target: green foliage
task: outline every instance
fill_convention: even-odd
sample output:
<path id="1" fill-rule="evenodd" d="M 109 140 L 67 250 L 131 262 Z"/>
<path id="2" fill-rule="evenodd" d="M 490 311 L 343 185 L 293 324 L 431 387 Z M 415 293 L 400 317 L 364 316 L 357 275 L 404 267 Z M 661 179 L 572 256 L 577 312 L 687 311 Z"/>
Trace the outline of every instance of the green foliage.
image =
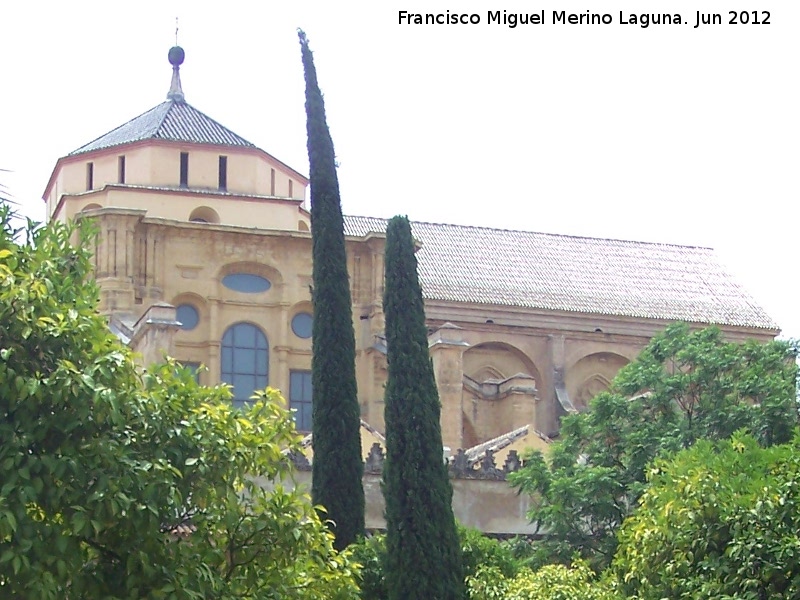
<path id="1" fill-rule="evenodd" d="M 291 478 L 291 467 L 284 451 L 295 447 L 298 437 L 276 391 L 269 391 L 244 412 L 232 408 L 227 388 L 200 388 L 190 373 L 171 363 L 140 376 L 129 352 L 109 331 L 103 318 L 96 314 L 97 290 L 90 278 L 89 248 L 93 246 L 91 235 L 56 223 L 28 232 L 24 242 L 14 242 L 7 211 L 0 211 L 0 528 L 0 589 L 4 598 L 48 599 L 119 598 L 357 598 L 353 568 L 347 556 L 335 553 L 332 539 L 305 496 L 279 484 Z M 69 244 L 71 234 L 79 237 L 76 246 Z"/>
<path id="2" fill-rule="evenodd" d="M 387 555 L 385 575 L 390 599 L 404 600 L 413 599 L 461 600 L 463 593 L 463 572 L 461 552 L 452 507 L 452 490 L 443 456 L 439 399 L 429 354 L 423 303 L 410 225 L 406 217 L 393 217 L 387 226 L 384 307 L 386 326 L 388 375 L 385 393 L 386 459 L 383 474 L 387 527 Z"/>
<path id="3" fill-rule="evenodd" d="M 800 598 L 800 436 L 789 444 L 761 448 L 753 437 L 738 433 L 732 440 L 713 444 L 705 440 L 667 460 L 658 460 L 650 471 L 650 486 L 643 496 L 641 506 L 624 524 L 620 533 L 620 547 L 612 566 L 622 582 L 622 589 L 629 597 L 658 600 L 662 598 L 708 598 L 752 600 L 767 598 Z"/>
<path id="4" fill-rule="evenodd" d="M 385 575 L 386 547 L 386 534 L 377 534 L 359 540 L 348 548 L 352 553 L 353 560 L 361 566 L 359 586 L 361 592 L 360 599 L 365 600 L 387 600 L 388 592 Z"/>
<path id="5" fill-rule="evenodd" d="M 562 565 L 547 565 L 535 571 L 527 569 L 520 571 L 514 578 L 507 578 L 497 567 L 484 567 L 478 570 L 475 576 L 467 578 L 468 594 L 469 600 L 621 600 L 610 582 L 603 580 L 598 581 L 592 571 L 585 563 L 578 562 L 569 567 Z"/>
<path id="6" fill-rule="evenodd" d="M 513 578 L 521 568 L 522 561 L 527 554 L 527 550 L 519 548 L 527 545 L 515 540 L 501 542 L 486 536 L 477 530 L 459 525 L 457 528 L 463 560 L 465 579 L 475 577 L 479 570 L 492 569 L 502 576 L 508 578 Z M 386 600 L 389 596 L 384 569 L 386 561 L 386 534 L 379 534 L 360 540 L 351 547 L 353 560 L 361 566 L 361 579 L 360 584 L 362 600 Z M 522 554 L 522 558 L 518 558 L 517 554 Z"/>
<path id="7" fill-rule="evenodd" d="M 490 566 L 506 577 L 512 577 L 519 571 L 520 563 L 514 555 L 511 545 L 507 542 L 500 542 L 485 535 L 476 529 L 464 527 L 459 525 L 458 530 L 465 576 L 469 577 L 477 573 L 480 568 Z"/>
<path id="8" fill-rule="evenodd" d="M 717 328 L 691 332 L 686 325 L 676 324 L 654 338 L 635 361 L 620 371 L 610 391 L 593 398 L 588 412 L 563 419 L 560 441 L 554 445 L 547 459 L 540 454 L 530 457 L 523 469 L 510 477 L 513 485 L 536 498 L 529 517 L 540 524 L 545 535 L 538 560 L 568 562 L 576 551 L 598 568 L 609 563 L 617 546 L 616 533 L 623 520 L 632 512 L 646 486 L 646 466 L 654 459 L 690 446 L 700 439 L 724 439 L 742 427 L 751 432 L 761 444 L 768 445 L 788 441 L 798 420 L 795 384 L 797 370 L 791 345 L 781 342 L 736 344 L 725 341 Z"/>
<path id="9" fill-rule="evenodd" d="M 352 320 L 352 307 L 343 228 L 343 220 L 333 144 L 327 124 L 323 97 L 319 88 L 313 58 L 305 34 L 300 30 L 299 35 L 305 76 L 308 149 L 310 166 L 313 279 L 312 297 L 314 309 L 312 352 L 313 422 L 312 427 L 314 451 L 312 492 L 315 504 L 325 506 L 336 536 L 336 545 L 340 550 L 364 534 L 363 458 L 361 454 L 360 417 L 355 369 L 355 341 Z"/>

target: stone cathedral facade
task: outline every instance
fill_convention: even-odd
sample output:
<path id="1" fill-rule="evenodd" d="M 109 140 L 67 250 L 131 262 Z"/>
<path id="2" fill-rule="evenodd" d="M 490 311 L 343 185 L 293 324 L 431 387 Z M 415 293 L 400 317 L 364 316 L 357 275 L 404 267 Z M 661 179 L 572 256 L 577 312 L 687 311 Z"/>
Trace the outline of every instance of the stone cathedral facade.
<path id="1" fill-rule="evenodd" d="M 311 239 L 306 176 L 187 103 L 178 74 L 184 51 L 170 51 L 173 75 L 167 100 L 77 149 L 57 161 L 43 196 L 49 220 L 93 218 L 100 232 L 94 252 L 96 278 L 101 291 L 100 309 L 116 333 L 140 352 L 145 362 L 157 360 L 166 352 L 190 366 L 206 366 L 197 373 L 202 384 L 230 383 L 237 403 L 245 401 L 254 390 L 268 385 L 282 390 L 294 411 L 299 430 L 310 430 L 311 378 Z M 699 326 L 716 323 L 730 339 L 773 339 L 779 327 L 725 270 L 711 249 L 442 224 L 413 222 L 433 360 L 441 401 L 444 444 L 451 449 L 489 447 L 496 439 L 531 446 L 557 434 L 561 415 L 581 409 L 665 325 L 678 319 Z M 383 428 L 383 386 L 387 377 L 382 306 L 385 220 L 364 216 L 346 216 L 345 226 L 356 341 L 359 400 L 366 429 L 379 441 Z"/>

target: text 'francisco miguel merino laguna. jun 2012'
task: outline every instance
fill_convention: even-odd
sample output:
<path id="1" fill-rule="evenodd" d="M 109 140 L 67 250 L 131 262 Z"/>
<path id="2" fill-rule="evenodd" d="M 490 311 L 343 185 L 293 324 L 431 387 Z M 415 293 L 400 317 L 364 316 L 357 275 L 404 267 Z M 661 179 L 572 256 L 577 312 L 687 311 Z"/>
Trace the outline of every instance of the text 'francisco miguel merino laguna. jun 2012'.
<path id="1" fill-rule="evenodd" d="M 522 25 L 632 25 L 644 28 L 663 25 L 689 25 L 696 29 L 707 25 L 771 25 L 772 14 L 767 10 L 739 10 L 712 13 L 708 12 L 694 11 L 688 15 L 680 13 L 631 13 L 620 11 L 616 14 L 586 11 L 575 13 L 559 10 L 547 11 L 543 9 L 537 12 L 525 13 L 516 13 L 503 10 L 488 11 L 483 15 L 479 13 L 462 13 L 450 11 L 435 13 L 419 13 L 403 10 L 399 10 L 399 25 L 478 25 L 482 24 L 506 26 L 512 29 Z"/>

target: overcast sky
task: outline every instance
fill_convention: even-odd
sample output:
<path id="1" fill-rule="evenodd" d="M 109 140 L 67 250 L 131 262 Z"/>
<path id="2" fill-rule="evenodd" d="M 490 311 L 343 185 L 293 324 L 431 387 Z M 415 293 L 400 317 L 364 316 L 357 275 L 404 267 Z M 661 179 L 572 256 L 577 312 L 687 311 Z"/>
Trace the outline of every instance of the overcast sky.
<path id="1" fill-rule="evenodd" d="M 797 298 L 798 166 L 800 162 L 800 2 L 786 0 L 631 2 L 616 0 L 521 2 L 297 2 L 291 10 L 276 2 L 143 1 L 135 2 L 5 2 L 0 5 L 0 45 L 4 90 L 0 98 L 0 156 L 1 180 L 32 218 L 44 219 L 41 195 L 58 158 L 164 100 L 171 75 L 166 53 L 175 40 L 175 15 L 180 17 L 179 42 L 187 53 L 181 72 L 186 101 L 299 171 L 307 173 L 303 76 L 295 28 L 305 28 L 313 50 L 338 158 L 343 207 L 346 214 L 390 217 L 401 212 L 416 220 L 715 247 L 730 270 L 791 337 L 800 337 L 800 312 Z M 439 13 L 477 13 L 478 25 L 399 25 L 399 11 Z M 689 24 L 642 27 L 619 23 L 643 8 L 680 14 Z M 545 24 L 512 27 L 488 23 L 488 11 L 545 13 Z M 610 25 L 553 25 L 553 10 L 583 14 L 587 10 L 612 15 Z M 769 10 L 769 25 L 731 25 L 729 10 Z M 694 27 L 697 9 L 721 14 L 723 24 Z"/>

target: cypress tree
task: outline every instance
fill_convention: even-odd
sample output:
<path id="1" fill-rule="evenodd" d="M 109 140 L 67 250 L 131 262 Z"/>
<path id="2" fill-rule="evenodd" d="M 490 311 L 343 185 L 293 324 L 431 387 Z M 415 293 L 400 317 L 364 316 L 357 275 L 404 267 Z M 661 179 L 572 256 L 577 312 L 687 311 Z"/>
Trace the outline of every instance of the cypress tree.
<path id="1" fill-rule="evenodd" d="M 384 306 L 387 345 L 388 379 L 385 391 L 386 461 L 384 468 L 384 494 L 386 502 L 387 537 L 386 579 L 390 600 L 461 600 L 463 596 L 463 570 L 459 540 L 452 508 L 452 490 L 443 456 L 439 398 L 429 353 L 423 301 L 418 278 L 414 244 L 408 219 L 399 216 L 391 219 L 387 229 L 386 245 Z"/>
<path id="2" fill-rule="evenodd" d="M 313 333 L 312 382 L 313 393 L 312 426 L 314 454 L 312 476 L 312 498 L 315 505 L 322 505 L 327 511 L 327 518 L 332 521 L 338 550 L 346 547 L 364 532 L 363 460 L 361 456 L 360 419 L 355 369 L 355 344 L 341 205 L 333 144 L 326 121 L 323 97 L 318 85 L 313 58 L 304 32 L 299 32 L 306 87 L 307 143 L 310 166 L 313 279 L 312 298 L 314 309 Z"/>

